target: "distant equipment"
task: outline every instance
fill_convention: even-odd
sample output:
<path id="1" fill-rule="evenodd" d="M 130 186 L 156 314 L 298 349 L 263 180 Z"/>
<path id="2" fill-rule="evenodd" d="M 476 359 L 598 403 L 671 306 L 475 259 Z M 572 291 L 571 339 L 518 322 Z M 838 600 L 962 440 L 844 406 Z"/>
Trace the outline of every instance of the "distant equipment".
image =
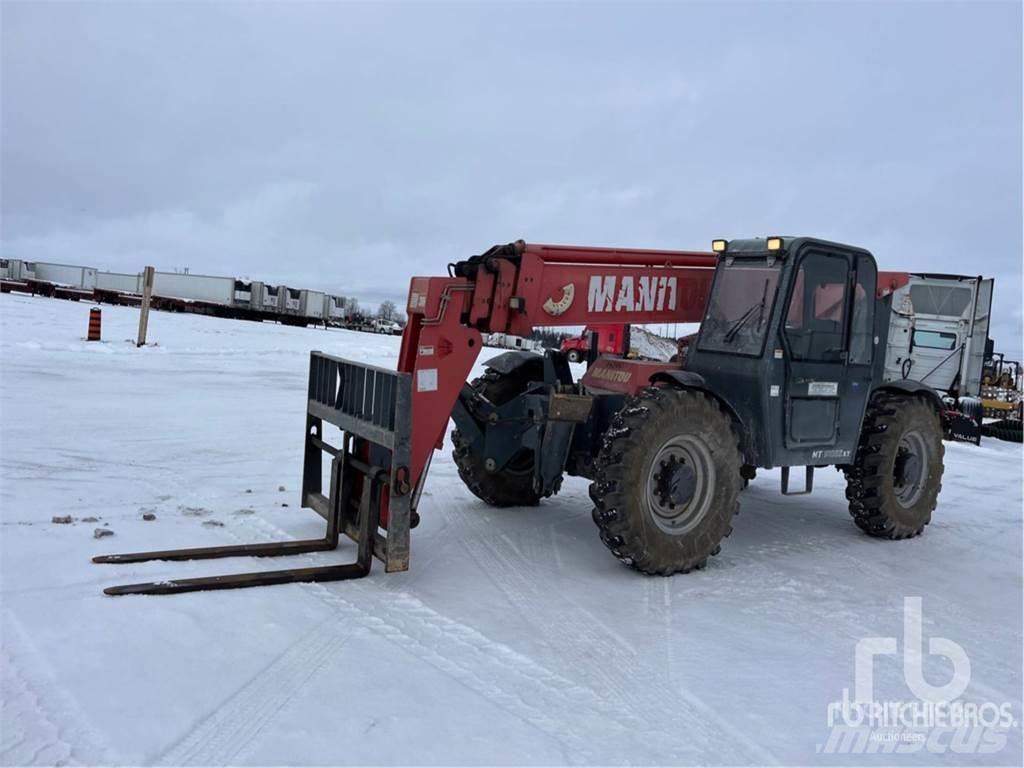
<path id="1" fill-rule="evenodd" d="M 946 437 L 979 444 L 983 433 L 983 410 L 980 399 L 982 395 L 984 370 L 991 345 L 988 339 L 991 317 L 994 281 L 990 278 L 925 273 L 911 274 L 908 283 L 893 292 L 892 315 L 888 333 L 884 377 L 886 381 L 913 379 L 923 382 L 942 394 L 947 405 L 946 420 Z"/>
<path id="2" fill-rule="evenodd" d="M 990 278 L 929 274 L 911 274 L 909 283 L 893 292 L 892 317 L 888 334 L 885 379 L 890 381 L 913 378 L 951 396 L 979 396 L 982 384 L 982 375 L 989 329 L 994 281 Z"/>
<path id="3" fill-rule="evenodd" d="M 586 360 L 592 347 L 596 348 L 597 354 L 606 354 L 622 357 L 628 353 L 629 347 L 629 325 L 621 324 L 606 324 L 587 326 L 581 335 L 564 339 L 559 349 L 566 354 L 569 362 L 580 362 Z"/>
<path id="4" fill-rule="evenodd" d="M 485 346 L 506 349 L 525 350 L 537 352 L 543 352 L 544 346 L 541 341 L 510 334 L 500 333 L 487 334 L 484 340 Z"/>
<path id="5" fill-rule="evenodd" d="M 314 290 L 269 285 L 258 281 L 246 281 L 232 277 L 203 275 L 186 272 L 168 272 L 154 271 L 151 306 L 156 309 L 252 320 L 276 320 L 285 324 L 304 326 L 310 324 L 342 325 L 349 319 L 345 298 Z M 4 292 L 17 291 L 76 300 L 86 299 L 111 304 L 140 306 L 144 292 L 143 273 L 105 272 L 92 267 L 6 259 L 0 259 L 0 287 Z"/>

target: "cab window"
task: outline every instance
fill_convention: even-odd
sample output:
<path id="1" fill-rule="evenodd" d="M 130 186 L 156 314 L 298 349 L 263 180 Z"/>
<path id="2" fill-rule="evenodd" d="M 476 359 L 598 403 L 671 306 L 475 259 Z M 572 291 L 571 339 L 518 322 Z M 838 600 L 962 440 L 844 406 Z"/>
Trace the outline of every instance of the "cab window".
<path id="1" fill-rule="evenodd" d="M 870 364 L 874 347 L 874 315 L 877 274 L 873 261 L 861 255 L 858 260 L 853 311 L 851 317 L 851 325 L 849 359 L 850 364 Z"/>
<path id="2" fill-rule="evenodd" d="M 952 333 L 928 330 L 914 330 L 913 337 L 913 343 L 915 347 L 923 347 L 940 350 L 952 350 L 956 346 L 957 338 L 956 334 Z"/>
<path id="3" fill-rule="evenodd" d="M 761 355 L 778 284 L 781 263 L 774 259 L 744 257 L 728 260 L 718 268 L 709 298 L 704 322 L 701 327 L 698 345 L 700 350 L 727 352 L 742 355 Z"/>
<path id="4" fill-rule="evenodd" d="M 848 260 L 843 257 L 817 253 L 805 256 L 798 270 L 786 316 L 785 331 L 792 359 L 812 361 L 839 361 L 843 359 L 844 345 L 844 331 L 847 303 Z"/>

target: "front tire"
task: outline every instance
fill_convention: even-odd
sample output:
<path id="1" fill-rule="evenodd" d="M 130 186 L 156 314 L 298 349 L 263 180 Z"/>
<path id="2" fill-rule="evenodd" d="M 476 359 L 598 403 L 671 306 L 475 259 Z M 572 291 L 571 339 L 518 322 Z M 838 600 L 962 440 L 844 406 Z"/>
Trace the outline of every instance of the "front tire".
<path id="1" fill-rule="evenodd" d="M 668 575 L 703 568 L 709 557 L 719 553 L 721 540 L 731 533 L 731 520 L 738 510 L 741 458 L 730 418 L 714 399 L 699 391 L 652 387 L 633 397 L 613 419 L 595 464 L 598 473 L 589 493 L 596 506 L 592 514 L 603 542 L 622 563 L 646 574 Z"/>
<path id="2" fill-rule="evenodd" d="M 524 448 L 500 471 L 491 471 L 486 468 L 486 461 L 456 429 L 452 431 L 453 456 L 459 476 L 470 491 L 487 504 L 494 507 L 537 506 L 542 496 L 533 487 L 535 461 L 533 450 Z M 495 405 L 503 405 L 524 392 L 531 381 L 540 381 L 543 377 L 543 359 L 530 360 L 506 375 L 489 368 L 483 375 L 472 382 L 471 386 Z"/>
<path id="3" fill-rule="evenodd" d="M 570 363 L 576 363 L 580 361 L 580 354 L 578 350 L 572 349 L 567 354 L 567 358 Z"/>
<path id="4" fill-rule="evenodd" d="M 920 397 L 882 392 L 873 398 L 867 409 L 854 463 L 845 469 L 850 514 L 859 528 L 874 538 L 903 539 L 919 535 L 930 521 L 941 489 L 944 450 L 940 417 L 932 405 Z"/>

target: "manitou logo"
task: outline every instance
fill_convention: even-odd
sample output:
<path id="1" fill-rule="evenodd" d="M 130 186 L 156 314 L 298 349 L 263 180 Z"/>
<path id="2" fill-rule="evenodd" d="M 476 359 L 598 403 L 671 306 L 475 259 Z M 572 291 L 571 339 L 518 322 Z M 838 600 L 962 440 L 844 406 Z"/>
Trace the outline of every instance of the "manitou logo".
<path id="1" fill-rule="evenodd" d="M 575 287 L 571 282 L 561 288 L 561 298 L 556 301 L 554 298 L 548 298 L 542 306 L 545 311 L 552 316 L 559 316 L 565 313 L 571 306 L 574 300 L 575 294 Z"/>
<path id="2" fill-rule="evenodd" d="M 677 277 L 642 276 L 637 279 L 629 275 L 621 277 L 596 275 L 590 278 L 588 297 L 588 311 L 593 312 L 631 312 L 674 311 L 677 307 Z"/>
<path id="3" fill-rule="evenodd" d="M 590 376 L 595 379 L 616 383 L 626 383 L 630 381 L 632 374 L 628 371 L 595 366 L 590 372 Z"/>

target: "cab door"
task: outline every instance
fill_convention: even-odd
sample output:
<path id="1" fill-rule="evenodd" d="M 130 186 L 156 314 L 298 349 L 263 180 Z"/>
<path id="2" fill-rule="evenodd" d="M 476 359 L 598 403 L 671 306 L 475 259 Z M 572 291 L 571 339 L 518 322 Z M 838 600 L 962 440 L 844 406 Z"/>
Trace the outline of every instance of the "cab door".
<path id="1" fill-rule="evenodd" d="M 870 256 L 813 249 L 802 253 L 797 264 L 782 330 L 785 353 L 784 443 L 790 456 L 788 463 L 828 464 L 841 463 L 851 458 L 859 435 L 860 423 L 872 383 L 873 325 L 876 274 L 873 260 Z"/>

